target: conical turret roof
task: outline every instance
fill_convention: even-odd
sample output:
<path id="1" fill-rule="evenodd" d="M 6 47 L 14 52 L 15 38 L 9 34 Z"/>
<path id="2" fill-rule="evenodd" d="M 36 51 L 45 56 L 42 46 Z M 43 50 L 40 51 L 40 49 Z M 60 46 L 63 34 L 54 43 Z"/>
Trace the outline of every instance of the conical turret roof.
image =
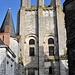
<path id="1" fill-rule="evenodd" d="M 4 19 L 3 23 L 1 27 L 1 32 L 4 32 L 5 26 L 6 25 L 10 25 L 10 30 L 9 33 L 10 31 L 10 36 L 13 37 L 15 37 L 15 30 L 13 21 L 11 13 L 11 11 L 10 6 L 9 8 Z"/>

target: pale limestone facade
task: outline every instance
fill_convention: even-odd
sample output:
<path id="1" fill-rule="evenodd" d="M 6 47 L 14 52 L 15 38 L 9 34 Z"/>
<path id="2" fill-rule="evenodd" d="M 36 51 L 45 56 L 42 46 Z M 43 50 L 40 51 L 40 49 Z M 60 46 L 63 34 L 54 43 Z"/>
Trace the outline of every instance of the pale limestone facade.
<path id="1" fill-rule="evenodd" d="M 20 41 L 20 48 L 22 49 L 20 49 L 22 57 L 23 64 L 24 66 L 24 70 L 23 74 L 26 75 L 32 75 L 28 73 L 31 73 L 33 69 L 34 73 L 34 75 L 63 75 L 64 72 L 64 75 L 68 75 L 68 71 L 64 71 L 69 69 L 66 67 L 68 66 L 67 61 L 68 60 L 62 60 L 62 58 L 59 58 L 64 55 L 66 51 L 66 34 L 64 22 L 64 15 L 63 10 L 61 6 L 61 0 L 56 0 L 56 3 L 55 0 L 51 0 L 51 2 L 50 6 L 47 5 L 46 7 L 44 4 L 44 0 L 37 0 L 37 6 L 31 6 L 30 0 L 26 2 L 26 0 L 21 0 L 21 7 L 19 11 L 18 10 L 17 21 L 18 19 L 17 24 L 17 34 L 21 36 L 21 37 L 19 41 Z M 49 53 L 49 46 L 53 46 L 54 48 L 54 55 L 50 56 Z M 33 47 L 34 49 L 34 54 L 35 54 L 34 56 L 30 56 L 30 48 Z M 49 45 L 48 43 L 48 39 L 51 38 L 54 40 L 54 44 Z M 34 45 L 30 45 L 29 42 L 31 39 L 35 40 L 35 44 Z M 53 68 L 52 69 L 52 74 L 49 74 L 49 67 Z M 55 9 L 56 6 L 56 11 Z"/>
<path id="2" fill-rule="evenodd" d="M 0 75 L 15 75 L 16 66 L 15 63 L 15 58 L 16 56 L 10 48 L 8 48 L 8 46 L 2 44 L 1 46 L 0 44 L 0 56 L 1 54 L 0 59 Z"/>

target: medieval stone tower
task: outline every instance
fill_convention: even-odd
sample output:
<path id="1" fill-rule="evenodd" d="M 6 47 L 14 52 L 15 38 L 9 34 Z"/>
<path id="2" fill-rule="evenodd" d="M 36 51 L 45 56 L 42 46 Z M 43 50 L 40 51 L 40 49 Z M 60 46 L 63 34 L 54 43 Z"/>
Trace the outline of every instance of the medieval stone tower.
<path id="1" fill-rule="evenodd" d="M 64 58 L 63 57 L 65 55 L 66 49 L 66 34 L 64 22 L 64 15 L 63 10 L 61 6 L 61 0 L 52 0 L 50 1 L 50 5 L 44 5 L 44 0 L 37 0 L 37 5 L 35 6 L 31 6 L 31 0 L 21 0 L 21 6 L 18 12 L 17 17 L 18 17 L 17 20 L 17 34 L 21 36 L 19 41 L 20 43 L 20 56 L 22 59 L 22 60 L 24 67 L 24 75 L 67 75 L 67 69 L 65 68 L 66 62 Z M 62 59 L 61 57 L 62 56 Z"/>

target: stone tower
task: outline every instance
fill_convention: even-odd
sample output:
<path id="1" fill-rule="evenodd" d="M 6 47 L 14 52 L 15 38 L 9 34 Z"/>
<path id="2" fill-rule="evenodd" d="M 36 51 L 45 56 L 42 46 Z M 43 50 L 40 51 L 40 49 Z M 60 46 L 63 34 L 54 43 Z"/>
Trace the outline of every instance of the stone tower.
<path id="1" fill-rule="evenodd" d="M 75 63 L 74 65 L 75 61 L 75 0 L 65 0 L 64 6 L 65 18 L 66 27 L 67 35 L 67 52 L 68 56 L 69 70 L 69 75 L 75 75 Z"/>
<path id="2" fill-rule="evenodd" d="M 63 10 L 61 6 L 61 0 L 51 0 L 51 4 L 49 5 L 44 5 L 44 0 L 37 0 L 37 5 L 35 6 L 31 6 L 31 4 L 30 0 L 26 1 L 28 0 L 21 0 L 21 7 L 19 11 L 18 10 L 17 19 L 17 34 L 21 36 L 20 41 L 20 46 L 21 44 L 20 48 L 22 60 L 24 67 L 24 73 L 25 71 L 24 75 L 50 75 L 48 74 L 55 75 L 67 75 L 67 72 L 64 70 L 66 70 L 65 66 L 63 66 L 66 62 L 66 60 L 62 60 L 61 56 L 64 56 L 66 51 L 66 33 L 64 23 L 64 15 L 62 10 Z M 63 72 L 64 74 L 61 73 Z"/>

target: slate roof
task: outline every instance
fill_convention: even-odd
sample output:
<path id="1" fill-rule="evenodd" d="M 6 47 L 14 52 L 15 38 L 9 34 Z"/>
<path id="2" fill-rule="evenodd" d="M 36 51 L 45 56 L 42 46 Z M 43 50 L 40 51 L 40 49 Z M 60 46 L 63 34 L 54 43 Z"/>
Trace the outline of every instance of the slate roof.
<path id="1" fill-rule="evenodd" d="M 9 8 L 7 12 L 3 22 L 1 28 L 1 32 L 4 32 L 5 26 L 6 25 L 10 25 L 10 35 L 11 37 L 15 37 L 15 30 L 12 17 L 11 13 L 11 9 Z"/>

